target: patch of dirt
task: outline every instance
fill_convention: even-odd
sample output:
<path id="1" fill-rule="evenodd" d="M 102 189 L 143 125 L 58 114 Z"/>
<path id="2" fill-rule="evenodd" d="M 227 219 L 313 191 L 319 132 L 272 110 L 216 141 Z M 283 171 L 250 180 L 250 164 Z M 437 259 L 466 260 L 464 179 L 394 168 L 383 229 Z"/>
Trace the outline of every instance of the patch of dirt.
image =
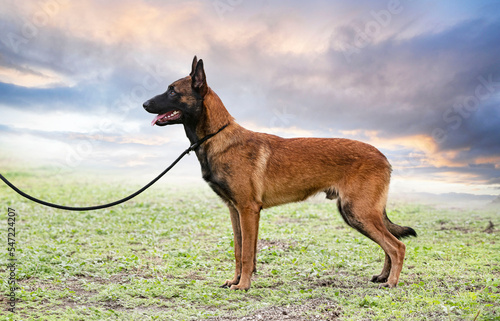
<path id="1" fill-rule="evenodd" d="M 83 292 L 87 293 L 91 292 L 83 289 L 81 282 L 81 278 L 70 278 L 59 284 L 55 284 L 49 281 L 38 280 L 35 284 L 30 284 L 33 279 L 24 280 L 20 282 L 20 285 L 23 285 L 25 291 L 33 292 L 38 289 L 43 290 L 47 290 L 52 291 L 50 290 L 61 291 L 66 290 L 73 291 L 76 293 Z M 84 279 L 91 280 L 96 280 L 93 278 L 88 278 L 88 277 Z M 102 280 L 103 279 L 97 278 L 97 280 Z M 100 281 L 97 283 L 101 283 Z"/>
<path id="2" fill-rule="evenodd" d="M 439 231 L 443 231 L 452 230 L 459 231 L 465 234 L 466 234 L 472 231 L 471 229 L 468 229 L 464 227 L 460 227 L 456 226 L 451 227 L 443 226 L 448 222 L 441 221 L 441 228 L 437 230 Z"/>
<path id="3" fill-rule="evenodd" d="M 267 321 L 286 320 L 339 320 L 341 315 L 341 308 L 337 306 L 331 301 L 324 299 L 312 299 L 300 305 L 274 306 L 258 310 L 250 315 L 242 317 L 234 317 L 228 316 L 212 318 L 207 320 L 222 321 L 231 320 L 246 321 L 263 320 Z"/>
<path id="4" fill-rule="evenodd" d="M 1 294 L 0 295 L 0 307 L 1 311 L 7 311 L 8 308 L 10 308 L 9 302 L 10 304 L 10 298 L 9 296 L 5 296 Z"/>
<path id="5" fill-rule="evenodd" d="M 457 226 L 449 227 L 444 226 L 445 222 L 441 222 L 441 226 L 440 229 L 437 230 L 442 231 L 450 230 L 459 231 L 465 234 L 472 232 L 473 230 L 465 227 L 461 227 Z M 492 221 L 489 221 L 488 225 L 487 226 L 484 230 L 482 230 L 483 233 L 487 233 L 489 234 L 497 232 L 497 229 L 496 231 L 495 226 Z"/>
<path id="6" fill-rule="evenodd" d="M 283 217 L 279 217 L 275 223 L 278 225 L 294 224 L 303 222 L 305 220 L 301 218 L 299 218 Z"/>
<path id="7" fill-rule="evenodd" d="M 130 284 L 130 275 L 123 273 L 121 274 L 113 275 L 108 279 L 97 277 L 93 277 L 85 276 L 69 278 L 59 284 L 55 284 L 49 281 L 37 280 L 35 284 L 32 283 L 33 279 L 24 280 L 20 282 L 25 291 L 33 292 L 37 290 L 62 291 L 68 290 L 72 292 L 70 297 L 60 298 L 57 307 L 66 309 L 71 308 L 75 309 L 83 306 L 102 307 L 107 309 L 120 310 L 127 310 L 119 302 L 110 300 L 99 303 L 91 302 L 91 298 L 99 293 L 94 290 L 86 290 L 83 284 L 93 282 L 99 284 L 106 284 L 110 283 L 121 284 Z M 39 302 L 43 305 L 44 301 Z"/>
<path id="8" fill-rule="evenodd" d="M 366 282 L 365 281 L 362 285 L 361 282 L 357 283 L 353 283 L 343 282 L 339 280 L 335 279 L 319 279 L 314 281 L 309 285 L 312 287 L 329 287 L 339 289 L 352 289 L 357 288 L 366 284 Z"/>
<path id="9" fill-rule="evenodd" d="M 441 231 L 445 231 L 450 230 L 459 231 L 465 234 L 469 233 L 471 230 L 466 228 L 458 227 L 449 227 L 451 228 L 446 227 L 442 227 L 438 230 Z"/>
<path id="10" fill-rule="evenodd" d="M 191 272 L 184 278 L 192 280 L 205 280 L 207 279 L 203 276 L 201 274 L 200 276 L 198 272 L 194 271 L 195 272 Z"/>
<path id="11" fill-rule="evenodd" d="M 373 285 L 368 280 L 361 277 L 357 278 L 348 277 L 344 278 L 342 276 L 343 273 L 338 273 L 336 278 L 309 278 L 307 288 L 317 288 L 324 287 L 333 288 L 337 290 L 342 294 L 347 294 L 351 293 L 353 289 L 362 288 Z"/>
<path id="12" fill-rule="evenodd" d="M 257 245 L 257 250 L 259 251 L 266 248 L 274 248 L 279 249 L 285 251 L 289 250 L 291 247 L 296 246 L 296 243 L 290 244 L 279 240 L 275 240 L 259 239 Z"/>

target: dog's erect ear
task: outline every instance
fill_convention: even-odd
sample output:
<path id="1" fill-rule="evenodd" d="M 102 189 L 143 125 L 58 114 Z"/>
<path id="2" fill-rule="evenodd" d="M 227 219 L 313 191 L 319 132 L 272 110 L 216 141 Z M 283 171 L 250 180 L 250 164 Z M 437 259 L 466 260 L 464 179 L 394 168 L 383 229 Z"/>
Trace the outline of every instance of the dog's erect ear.
<path id="1" fill-rule="evenodd" d="M 192 77 L 193 77 L 197 63 L 197 56 L 195 55 L 192 62 L 192 67 L 191 71 L 189 75 Z"/>
<path id="2" fill-rule="evenodd" d="M 203 61 L 201 58 L 197 63 L 196 67 L 192 76 L 192 88 L 196 91 L 203 97 L 207 93 L 208 89 L 206 78 L 204 70 Z"/>

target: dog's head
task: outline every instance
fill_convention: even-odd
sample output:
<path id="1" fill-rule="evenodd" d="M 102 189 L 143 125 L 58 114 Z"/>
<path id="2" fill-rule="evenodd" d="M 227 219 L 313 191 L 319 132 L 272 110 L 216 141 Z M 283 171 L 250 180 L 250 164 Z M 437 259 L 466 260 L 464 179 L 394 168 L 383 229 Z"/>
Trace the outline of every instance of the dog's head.
<path id="1" fill-rule="evenodd" d="M 191 73 L 186 77 L 178 80 L 169 85 L 165 92 L 150 99 L 142 105 L 146 111 L 158 115 L 152 120 L 152 125 L 165 126 L 165 125 L 195 123 L 202 113 L 203 99 L 208 90 L 202 59 L 198 61 L 196 55 L 193 60 Z"/>

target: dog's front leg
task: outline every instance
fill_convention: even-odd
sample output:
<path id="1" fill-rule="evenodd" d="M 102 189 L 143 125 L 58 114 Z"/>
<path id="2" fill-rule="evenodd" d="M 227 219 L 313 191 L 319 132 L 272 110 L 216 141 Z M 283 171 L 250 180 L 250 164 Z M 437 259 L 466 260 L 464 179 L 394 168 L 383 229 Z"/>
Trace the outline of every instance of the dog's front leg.
<path id="1" fill-rule="evenodd" d="M 237 290 L 248 290 L 250 287 L 252 274 L 254 270 L 255 254 L 255 245 L 257 241 L 258 233 L 258 227 L 261 207 L 256 203 L 252 203 L 244 206 L 238 207 L 239 217 L 241 229 L 241 276 L 238 284 L 233 284 L 230 289 Z"/>
<path id="2" fill-rule="evenodd" d="M 231 205 L 228 205 L 230 213 L 231 220 L 233 231 L 234 241 L 235 265 L 235 274 L 233 280 L 226 280 L 224 284 L 220 287 L 226 288 L 224 287 L 230 287 L 239 283 L 240 279 L 242 266 L 241 262 L 242 244 L 241 228 L 240 221 L 240 217 L 239 213 L 235 207 Z"/>

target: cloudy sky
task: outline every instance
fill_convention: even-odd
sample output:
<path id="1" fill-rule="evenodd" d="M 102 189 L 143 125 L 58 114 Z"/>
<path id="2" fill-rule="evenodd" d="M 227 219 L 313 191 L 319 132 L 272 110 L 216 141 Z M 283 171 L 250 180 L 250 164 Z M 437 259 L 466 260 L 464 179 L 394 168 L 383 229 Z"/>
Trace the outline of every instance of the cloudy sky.
<path id="1" fill-rule="evenodd" d="M 165 90 L 169 83 L 187 75 L 194 55 L 204 59 L 208 82 L 240 124 L 253 130 L 268 132 L 287 137 L 312 136 L 353 138 L 373 144 L 387 155 L 394 169 L 392 190 L 441 193 L 462 192 L 491 195 L 500 193 L 500 5 L 497 1 L 394 1 L 309 1 L 233 0 L 167 1 L 153 0 L 75 1 L 61 0 L 27 1 L 1 0 L 0 21 L 0 165 L 6 167 L 52 165 L 73 173 L 85 169 L 96 175 L 103 170 L 120 175 L 156 175 L 189 145 L 180 126 L 150 127 L 153 116 L 141 108 L 145 100 Z M 187 180 L 201 175 L 195 157 L 191 156 L 180 164 L 172 175 Z"/>

